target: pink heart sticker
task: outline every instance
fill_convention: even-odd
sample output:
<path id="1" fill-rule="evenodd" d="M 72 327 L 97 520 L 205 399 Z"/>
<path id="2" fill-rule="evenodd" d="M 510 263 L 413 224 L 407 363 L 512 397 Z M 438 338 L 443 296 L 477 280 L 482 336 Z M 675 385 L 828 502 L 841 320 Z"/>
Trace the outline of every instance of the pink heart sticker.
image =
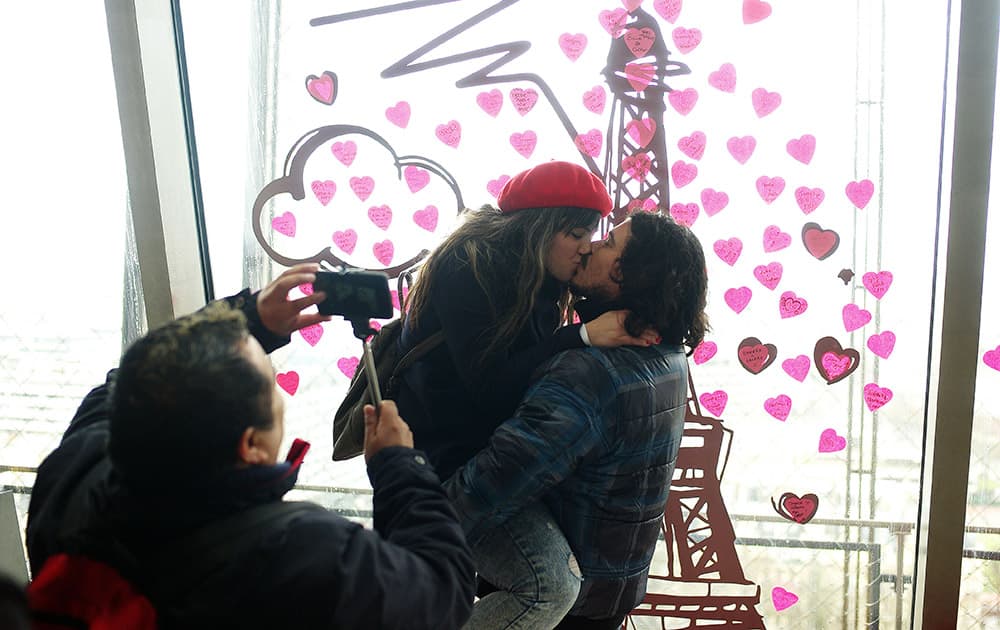
<path id="1" fill-rule="evenodd" d="M 368 176 L 361 177 L 354 177 L 350 178 L 349 183 L 352 190 L 361 201 L 365 201 L 372 193 L 374 189 L 375 183 L 372 177 Z"/>
<path id="2" fill-rule="evenodd" d="M 326 105 L 331 105 L 337 97 L 337 77 L 335 73 L 326 70 L 321 76 L 309 75 L 306 79 L 306 88 L 311 97 L 317 101 Z"/>
<path id="3" fill-rule="evenodd" d="M 519 154 L 526 158 L 530 158 L 537 144 L 537 137 L 534 131 L 529 130 L 522 133 L 512 133 L 509 139 L 511 145 L 515 150 Z"/>
<path id="4" fill-rule="evenodd" d="M 696 28 L 688 29 L 679 27 L 672 30 L 672 38 L 679 51 L 684 54 L 688 53 L 696 48 L 700 43 L 702 39 L 702 32 Z"/>
<path id="5" fill-rule="evenodd" d="M 743 286 L 738 288 L 731 288 L 725 291 L 724 295 L 724 299 L 726 303 L 732 310 L 738 314 L 744 310 L 748 304 L 752 296 L 752 291 L 747 287 Z"/>
<path id="6" fill-rule="evenodd" d="M 586 48 L 587 44 L 587 37 L 581 33 L 576 34 L 564 33 L 559 37 L 558 43 L 560 48 L 567 58 L 575 62 L 582 54 Z"/>
<path id="7" fill-rule="evenodd" d="M 422 210 L 414 211 L 413 218 L 414 223 L 423 229 L 432 232 L 437 228 L 439 212 L 436 206 L 432 205 L 428 205 Z"/>
<path id="8" fill-rule="evenodd" d="M 445 144 L 453 148 L 457 148 L 461 139 L 461 124 L 454 120 L 451 120 L 447 123 L 436 126 L 435 134 L 438 139 Z"/>
<path id="9" fill-rule="evenodd" d="M 824 260 L 833 254 L 839 246 L 840 239 L 838 234 L 832 230 L 825 230 L 815 223 L 809 222 L 804 225 L 802 231 L 802 240 L 808 252 L 813 256 L 819 260 Z"/>
<path id="10" fill-rule="evenodd" d="M 800 315 L 806 311 L 808 307 L 808 302 L 803 298 L 798 297 L 793 291 L 786 291 L 781 296 L 779 300 L 779 313 L 782 319 L 793 317 Z"/>
<path id="11" fill-rule="evenodd" d="M 628 12 L 620 8 L 612 10 L 602 10 L 597 17 L 602 27 L 614 38 L 618 38 L 625 31 L 625 24 L 628 18 Z"/>
<path id="12" fill-rule="evenodd" d="M 674 185 L 678 188 L 682 188 L 695 179 L 698 173 L 698 169 L 696 164 L 688 163 L 678 159 L 671 167 L 671 174 Z"/>
<path id="13" fill-rule="evenodd" d="M 781 587 L 773 587 L 771 594 L 772 602 L 776 611 L 781 611 L 786 609 L 797 603 L 799 597 Z M 746 0 L 745 5 L 750 2 L 754 0 Z M 756 4 L 767 4 L 758 1 Z M 771 10 L 768 5 L 768 12 Z M 746 9 L 743 10 L 746 14 Z M 746 18 L 743 19 L 746 23 Z"/>
<path id="14" fill-rule="evenodd" d="M 385 116 L 390 122 L 401 128 L 407 127 L 410 118 L 411 110 L 409 103 L 405 101 L 400 101 L 394 106 L 390 107 L 385 110 Z"/>
<path id="15" fill-rule="evenodd" d="M 603 135 L 599 129 L 592 129 L 584 134 L 580 134 L 575 138 L 574 143 L 581 152 L 592 157 L 596 157 L 600 155 L 603 144 Z"/>
<path id="16" fill-rule="evenodd" d="M 314 194 L 321 204 L 326 206 L 334 196 L 337 188 L 335 182 L 330 180 L 320 181 L 316 180 L 311 183 L 311 188 Z"/>
<path id="17" fill-rule="evenodd" d="M 781 177 L 773 177 L 761 176 L 756 181 L 756 188 L 761 198 L 768 204 L 772 203 L 783 192 L 785 185 L 785 180 Z"/>
<path id="18" fill-rule="evenodd" d="M 680 150 L 691 159 L 700 160 L 703 156 L 706 145 L 706 135 L 700 131 L 694 131 L 691 135 L 682 137 L 677 143 Z"/>
<path id="19" fill-rule="evenodd" d="M 982 358 L 985 365 L 995 370 L 1000 371 L 1000 344 L 994 349 L 988 350 L 984 353 Z"/>
<path id="20" fill-rule="evenodd" d="M 828 428 L 821 432 L 818 449 L 819 453 L 825 453 L 841 451 L 846 448 L 846 439 L 838 434 L 833 428 Z"/>
<path id="21" fill-rule="evenodd" d="M 499 89 L 494 89 L 487 92 L 481 92 L 476 96 L 476 101 L 480 108 L 488 114 L 495 118 L 501 110 L 503 103 L 503 96 Z"/>
<path id="22" fill-rule="evenodd" d="M 368 216 L 371 222 L 377 227 L 386 231 L 391 223 L 393 214 L 391 208 L 387 205 L 381 205 L 379 206 L 373 206 L 368 208 Z"/>
<path id="23" fill-rule="evenodd" d="M 791 409 L 792 401 L 789 396 L 783 394 L 776 397 L 766 399 L 764 405 L 764 409 L 773 417 L 782 422 L 786 421 Z"/>
<path id="24" fill-rule="evenodd" d="M 739 257 L 743 247 L 742 241 L 738 237 L 733 237 L 726 240 L 719 240 L 715 241 L 713 248 L 716 254 L 725 262 L 732 267 Z"/>
<path id="25" fill-rule="evenodd" d="M 358 236 L 355 230 L 351 229 L 346 229 L 348 230 L 334 232 L 332 239 L 335 245 L 341 250 L 348 254 L 353 253 L 357 242 Z"/>
<path id="26" fill-rule="evenodd" d="M 395 310 L 400 310 L 400 305 L 399 296 L 397 290 L 390 290 L 390 295 L 393 306 Z M 409 288 L 404 286 L 403 291 L 403 297 L 404 301 L 408 298 Z"/>
<path id="27" fill-rule="evenodd" d="M 496 179 L 490 180 L 487 184 L 487 190 L 493 197 L 497 197 L 505 185 L 511 178 L 507 175 L 502 175 Z"/>
<path id="28" fill-rule="evenodd" d="M 893 274 L 888 271 L 881 271 L 879 272 L 868 272 L 862 275 L 862 282 L 866 289 L 877 299 L 881 299 L 889 289 L 893 280 Z"/>
<path id="29" fill-rule="evenodd" d="M 770 225 L 765 228 L 763 238 L 763 245 L 764 251 L 769 253 L 783 249 L 787 247 L 791 244 L 791 238 L 790 234 L 782 232 L 778 226 Z"/>
<path id="30" fill-rule="evenodd" d="M 786 145 L 786 150 L 794 159 L 805 164 L 809 164 L 813 157 L 816 146 L 816 141 L 815 137 L 809 134 L 805 134 L 798 139 L 791 139 Z"/>
<path id="31" fill-rule="evenodd" d="M 716 343 L 711 341 L 703 341 L 694 349 L 692 357 L 696 365 L 700 365 L 705 363 L 716 355 L 718 348 Z"/>
<path id="32" fill-rule="evenodd" d="M 682 90 L 675 90 L 670 92 L 668 96 L 668 100 L 673 108 L 682 115 L 686 115 L 692 111 L 698 100 L 699 94 L 695 88 L 689 88 Z"/>
<path id="33" fill-rule="evenodd" d="M 708 79 L 709 85 L 721 91 L 734 94 L 736 85 L 736 74 L 735 67 L 730 63 L 725 63 L 720 66 L 719 70 L 710 73 Z"/>
<path id="34" fill-rule="evenodd" d="M 347 141 L 343 142 L 335 142 L 331 147 L 331 151 L 335 158 L 346 166 L 350 166 L 353 162 L 357 153 L 357 146 L 355 142 L 351 141 Z"/>
<path id="35" fill-rule="evenodd" d="M 654 137 L 657 127 L 655 120 L 645 117 L 640 120 L 632 120 L 627 123 L 625 129 L 628 136 L 640 147 L 645 147 Z"/>
<path id="36" fill-rule="evenodd" d="M 516 111 L 522 116 L 526 115 L 535 105 L 539 96 L 537 91 L 531 88 L 521 89 L 523 88 L 513 88 L 509 94 L 510 99 Z"/>
<path id="37" fill-rule="evenodd" d="M 625 65 L 625 73 L 626 79 L 635 91 L 640 92 L 644 90 L 652 81 L 656 75 L 656 65 L 647 63 L 630 63 Z M 677 91 L 669 93 L 674 95 Z"/>
<path id="38" fill-rule="evenodd" d="M 630 13 L 632 12 L 641 5 L 643 0 L 622 0 L 622 3 L 628 12 Z"/>
<path id="39" fill-rule="evenodd" d="M 755 268 L 753 273 L 756 279 L 763 285 L 770 290 L 774 290 L 781 280 L 783 273 L 783 266 L 778 262 L 773 262 L 766 265 L 760 265 Z"/>
<path id="40" fill-rule="evenodd" d="M 728 402 L 728 394 L 722 390 L 718 390 L 713 392 L 705 392 L 699 396 L 699 401 L 704 408 L 713 415 L 720 418 Z"/>
<path id="41" fill-rule="evenodd" d="M 763 88 L 758 88 L 752 91 L 752 102 L 754 110 L 758 117 L 764 117 L 775 111 L 782 101 L 780 93 L 774 92 L 770 92 Z"/>
<path id="42" fill-rule="evenodd" d="M 337 360 L 337 365 L 340 370 L 347 378 L 352 379 L 360 363 L 359 357 L 344 357 Z"/>
<path id="43" fill-rule="evenodd" d="M 885 331 L 879 334 L 874 334 L 869 337 L 867 341 L 867 347 L 875 354 L 883 359 L 887 359 L 893 350 L 896 341 L 896 337 L 894 333 L 890 331 Z"/>
<path id="44" fill-rule="evenodd" d="M 658 208 L 656 200 L 651 198 L 646 198 L 644 199 L 634 199 L 628 203 L 627 208 L 629 214 L 636 211 L 651 212 L 656 212 Z"/>
<path id="45" fill-rule="evenodd" d="M 629 28 L 625 31 L 624 40 L 626 46 L 635 58 L 640 58 L 645 56 L 652 47 L 656 39 L 656 32 L 651 28 L 645 27 L 640 29 L 633 28 Z"/>
<path id="46" fill-rule="evenodd" d="M 873 195 L 874 191 L 874 185 L 871 180 L 865 179 L 860 181 L 853 181 L 848 183 L 845 189 L 846 194 L 848 198 L 856 208 L 861 209 L 865 208 Z"/>
<path id="47" fill-rule="evenodd" d="M 716 191 L 711 188 L 707 188 L 701 191 L 701 199 L 703 208 L 708 216 L 713 216 L 725 208 L 729 202 L 729 197 L 727 193 L 720 191 Z"/>
<path id="48" fill-rule="evenodd" d="M 651 166 L 651 160 L 645 152 L 641 152 L 636 154 L 625 157 L 622 162 L 622 169 L 635 180 L 642 180 L 646 178 L 649 173 Z"/>
<path id="49" fill-rule="evenodd" d="M 421 168 L 409 164 L 404 170 L 404 178 L 411 192 L 416 193 L 425 187 L 430 182 L 430 176 L 429 172 Z"/>
<path id="50" fill-rule="evenodd" d="M 372 250 L 375 257 L 382 265 L 387 266 L 391 263 L 394 255 L 394 246 L 391 240 L 388 239 L 374 244 Z"/>
<path id="51" fill-rule="evenodd" d="M 654 8 L 656 11 L 663 19 L 672 24 L 676 22 L 682 7 L 682 0 L 655 0 L 654 4 Z"/>
<path id="52" fill-rule="evenodd" d="M 306 296 L 312 295 L 314 292 L 314 288 L 312 283 L 306 283 L 298 286 L 301 293 Z"/>
<path id="53" fill-rule="evenodd" d="M 856 330 L 866 325 L 871 321 L 872 315 L 869 311 L 860 308 L 854 304 L 846 304 L 842 310 L 842 318 L 846 331 L 849 332 Z"/>
<path id="54" fill-rule="evenodd" d="M 851 365 L 851 357 L 831 352 L 825 352 L 821 358 L 821 364 L 824 370 L 828 375 L 831 380 L 835 380 L 850 369 Z"/>
<path id="55" fill-rule="evenodd" d="M 322 337 L 324 332 L 322 325 L 317 323 L 303 328 L 298 331 L 302 337 L 309 345 L 314 347 L 318 344 Z"/>
<path id="56" fill-rule="evenodd" d="M 782 369 L 791 377 L 800 382 L 804 382 L 809 370 L 810 362 L 809 358 L 805 355 L 799 355 L 796 357 L 782 361 Z"/>
<path id="57" fill-rule="evenodd" d="M 691 227 L 697 219 L 700 209 L 696 203 L 676 203 L 671 205 L 669 213 L 672 218 L 678 223 L 687 227 Z"/>
<path id="58" fill-rule="evenodd" d="M 732 137 L 727 142 L 727 148 L 730 154 L 741 164 L 745 164 L 753 154 L 756 146 L 756 141 L 754 137 L 750 136 Z"/>
<path id="59" fill-rule="evenodd" d="M 606 90 L 601 86 L 595 86 L 590 90 L 586 91 L 583 95 L 583 104 L 586 109 L 596 114 L 602 114 L 606 104 Z"/>
<path id="60" fill-rule="evenodd" d="M 863 397 L 866 404 L 870 411 L 875 411 L 887 404 L 893 398 L 893 392 L 888 388 L 883 388 L 874 383 L 869 383 L 864 386 L 863 393 Z"/>
<path id="61" fill-rule="evenodd" d="M 743 7 L 743 20 L 745 24 L 751 24 L 756 23 L 770 16 L 772 9 L 769 3 L 759 0 L 744 0 Z"/>
<path id="62" fill-rule="evenodd" d="M 273 229 L 281 234 L 290 237 L 294 237 L 296 232 L 296 219 L 293 213 L 289 212 L 284 212 L 282 215 L 272 218 L 271 224 Z"/>
<path id="63" fill-rule="evenodd" d="M 290 395 L 294 395 L 299 387 L 300 379 L 299 374 L 293 370 L 288 372 L 276 374 L 275 380 L 278 386 Z"/>
<path id="64" fill-rule="evenodd" d="M 796 202 L 804 214 L 808 214 L 815 210 L 825 199 L 825 194 L 823 190 L 819 188 L 798 187 L 795 191 Z"/>

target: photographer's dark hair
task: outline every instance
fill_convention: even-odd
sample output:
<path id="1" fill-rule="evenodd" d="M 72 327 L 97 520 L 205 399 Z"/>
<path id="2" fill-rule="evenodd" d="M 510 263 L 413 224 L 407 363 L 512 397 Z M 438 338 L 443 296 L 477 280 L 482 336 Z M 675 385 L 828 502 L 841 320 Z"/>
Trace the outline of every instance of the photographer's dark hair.
<path id="1" fill-rule="evenodd" d="M 238 440 L 247 427 L 271 428 L 274 420 L 271 409 L 273 385 L 246 356 L 245 344 L 249 336 L 245 315 L 220 301 L 154 330 L 133 344 L 122 357 L 111 393 L 110 416 L 110 453 L 113 464 L 125 480 L 142 486 L 183 483 L 190 475 L 199 478 L 219 472 L 236 463 Z"/>
<path id="2" fill-rule="evenodd" d="M 691 230 L 660 214 L 637 212 L 631 216 L 631 235 L 622 253 L 619 270 L 621 281 L 621 303 L 632 312 L 624 324 L 629 333 L 638 336 L 648 326 L 654 327 L 667 343 L 687 345 L 692 351 L 703 339 L 708 329 L 708 321 L 705 311 L 707 299 L 707 274 L 705 257 L 700 242 Z"/>

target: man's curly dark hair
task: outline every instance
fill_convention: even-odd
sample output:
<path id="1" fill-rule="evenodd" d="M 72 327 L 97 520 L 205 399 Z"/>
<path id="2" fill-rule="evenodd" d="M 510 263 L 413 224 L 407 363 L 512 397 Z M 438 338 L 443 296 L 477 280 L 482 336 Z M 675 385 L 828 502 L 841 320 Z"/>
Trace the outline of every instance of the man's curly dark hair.
<path id="1" fill-rule="evenodd" d="M 632 312 L 625 322 L 627 332 L 638 337 L 648 326 L 655 328 L 667 343 L 687 345 L 691 352 L 703 339 L 708 329 L 708 320 L 705 311 L 707 299 L 707 274 L 705 257 L 700 242 L 690 229 L 675 222 L 670 217 L 658 214 L 639 212 L 631 216 L 631 235 L 620 258 L 619 275 L 621 292 L 620 303 Z"/>

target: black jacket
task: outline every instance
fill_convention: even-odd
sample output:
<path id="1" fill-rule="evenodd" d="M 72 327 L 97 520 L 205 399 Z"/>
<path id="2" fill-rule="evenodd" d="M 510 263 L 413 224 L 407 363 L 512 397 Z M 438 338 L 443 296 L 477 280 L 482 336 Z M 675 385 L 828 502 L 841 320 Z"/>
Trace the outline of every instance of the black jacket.
<path id="1" fill-rule="evenodd" d="M 459 628 L 471 612 L 474 588 L 474 567 L 460 528 L 436 475 L 420 452 L 405 447 L 385 448 L 370 461 L 368 472 L 373 486 L 374 532 L 321 508 L 302 511 L 289 520 L 265 524 L 238 548 L 220 572 L 182 580 L 181 598 L 164 603 L 147 590 L 166 627 L 327 628 Z M 50 556 L 59 552 L 82 553 L 111 564 L 142 590 L 156 582 L 145 572 L 165 549 L 178 551 L 170 570 L 184 576 L 185 566 L 200 552 L 176 547 L 177 541 L 212 523 L 269 502 L 277 502 L 294 485 L 300 460 L 267 467 L 255 466 L 155 495 L 124 487 L 109 461 L 107 400 L 114 372 L 85 398 L 59 446 L 41 464 L 32 493 L 27 529 L 27 545 L 32 572 L 38 572 Z M 253 299 L 236 300 L 251 315 L 252 329 L 266 348 L 274 348 L 255 321 Z"/>

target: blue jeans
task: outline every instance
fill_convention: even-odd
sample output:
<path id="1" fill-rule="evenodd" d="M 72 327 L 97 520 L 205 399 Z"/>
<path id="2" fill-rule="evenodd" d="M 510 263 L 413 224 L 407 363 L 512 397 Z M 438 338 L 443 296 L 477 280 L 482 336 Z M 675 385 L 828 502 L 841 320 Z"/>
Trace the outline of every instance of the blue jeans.
<path id="1" fill-rule="evenodd" d="M 479 575 L 499 590 L 479 598 L 465 630 L 515 629 L 548 630 L 555 627 L 575 603 L 582 580 L 578 564 L 565 538 L 545 506 L 535 503 L 527 507 L 519 514 L 494 530 L 472 549 Z"/>

